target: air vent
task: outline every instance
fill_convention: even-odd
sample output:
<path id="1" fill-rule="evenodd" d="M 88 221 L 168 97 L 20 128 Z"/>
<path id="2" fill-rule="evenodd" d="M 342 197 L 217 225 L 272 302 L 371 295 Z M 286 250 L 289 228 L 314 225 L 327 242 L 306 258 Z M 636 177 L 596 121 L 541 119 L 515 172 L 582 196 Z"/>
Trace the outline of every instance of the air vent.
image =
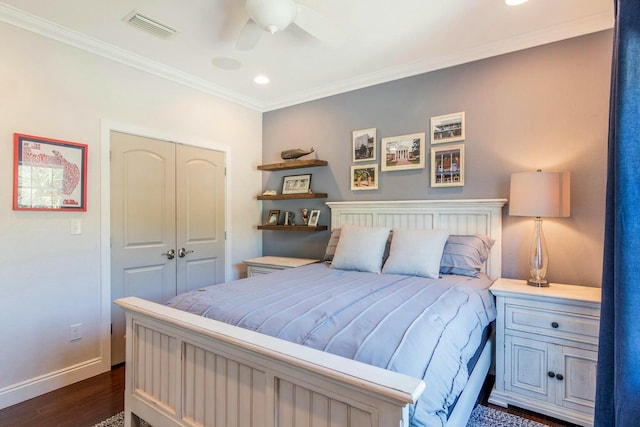
<path id="1" fill-rule="evenodd" d="M 124 18 L 124 21 L 141 29 L 156 35 L 160 37 L 167 38 L 171 36 L 177 32 L 177 30 L 149 17 L 145 16 L 134 10 Z"/>

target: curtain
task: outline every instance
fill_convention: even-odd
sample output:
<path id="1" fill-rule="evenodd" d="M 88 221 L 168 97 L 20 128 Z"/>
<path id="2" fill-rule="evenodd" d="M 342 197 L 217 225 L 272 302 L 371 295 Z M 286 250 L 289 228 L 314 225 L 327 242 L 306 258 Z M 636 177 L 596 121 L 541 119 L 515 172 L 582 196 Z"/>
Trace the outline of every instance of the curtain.
<path id="1" fill-rule="evenodd" d="M 640 425 L 640 0 L 615 0 L 616 18 L 614 40 L 609 130 L 606 210 L 599 351 L 598 359 L 595 422 L 596 427 L 615 426 L 625 427 Z"/>

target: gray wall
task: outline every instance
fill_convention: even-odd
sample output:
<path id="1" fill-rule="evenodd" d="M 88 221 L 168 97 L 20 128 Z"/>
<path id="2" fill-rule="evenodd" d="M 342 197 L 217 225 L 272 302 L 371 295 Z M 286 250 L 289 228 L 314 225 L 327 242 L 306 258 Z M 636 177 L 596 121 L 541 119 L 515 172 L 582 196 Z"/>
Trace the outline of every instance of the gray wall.
<path id="1" fill-rule="evenodd" d="M 281 190 L 283 176 L 301 173 L 312 173 L 312 188 L 318 192 L 328 192 L 330 201 L 484 198 L 508 198 L 510 173 L 535 169 L 572 172 L 571 218 L 545 219 L 544 228 L 550 254 L 549 279 L 555 282 L 600 286 L 602 262 L 609 90 L 612 31 L 598 33 L 378 85 L 266 113 L 263 118 L 263 163 L 278 162 L 283 149 L 315 147 L 314 157 L 329 161 L 329 167 L 263 173 L 263 188 Z M 351 192 L 349 181 L 353 130 L 377 128 L 378 165 L 380 163 L 380 138 L 425 131 L 427 138 L 425 151 L 429 152 L 429 117 L 458 112 L 466 112 L 465 169 L 465 187 L 430 188 L 429 159 L 425 169 L 380 173 L 379 190 Z M 507 207 L 504 214 L 503 257 L 503 277 L 528 278 L 527 256 L 534 225 L 529 218 L 509 217 Z M 268 255 L 322 257 L 329 232 L 305 233 L 263 231 L 263 254 Z M 329 225 L 329 211 L 321 200 L 264 201 L 263 213 L 270 209 L 292 210 L 298 212 L 300 208 L 322 209 L 320 224 Z"/>

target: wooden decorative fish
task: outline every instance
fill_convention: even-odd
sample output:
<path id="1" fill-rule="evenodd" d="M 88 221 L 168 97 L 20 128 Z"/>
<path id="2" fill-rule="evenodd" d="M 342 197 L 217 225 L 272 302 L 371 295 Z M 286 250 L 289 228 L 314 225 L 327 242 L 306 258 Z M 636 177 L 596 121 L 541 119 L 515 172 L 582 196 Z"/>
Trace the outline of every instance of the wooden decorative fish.
<path id="1" fill-rule="evenodd" d="M 292 159 L 296 159 L 305 155 L 307 155 L 315 151 L 311 147 L 309 151 L 308 151 L 298 148 L 299 149 L 294 149 L 286 150 L 281 152 L 281 158 L 287 160 Z"/>

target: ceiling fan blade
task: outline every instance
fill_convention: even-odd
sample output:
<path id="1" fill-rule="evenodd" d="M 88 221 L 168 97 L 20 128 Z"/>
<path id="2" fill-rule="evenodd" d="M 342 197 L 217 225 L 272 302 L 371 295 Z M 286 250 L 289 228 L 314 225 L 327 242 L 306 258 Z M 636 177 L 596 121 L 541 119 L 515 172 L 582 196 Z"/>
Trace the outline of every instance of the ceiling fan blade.
<path id="1" fill-rule="evenodd" d="M 294 22 L 297 25 L 306 32 L 324 42 L 334 46 L 344 43 L 345 37 L 342 31 L 327 18 L 314 10 L 302 4 L 298 4 L 298 14 Z"/>
<path id="2" fill-rule="evenodd" d="M 263 31 L 253 20 L 249 19 L 242 29 L 237 39 L 236 44 L 236 49 L 245 51 L 253 49 L 256 45 L 261 37 L 263 33 Z"/>

